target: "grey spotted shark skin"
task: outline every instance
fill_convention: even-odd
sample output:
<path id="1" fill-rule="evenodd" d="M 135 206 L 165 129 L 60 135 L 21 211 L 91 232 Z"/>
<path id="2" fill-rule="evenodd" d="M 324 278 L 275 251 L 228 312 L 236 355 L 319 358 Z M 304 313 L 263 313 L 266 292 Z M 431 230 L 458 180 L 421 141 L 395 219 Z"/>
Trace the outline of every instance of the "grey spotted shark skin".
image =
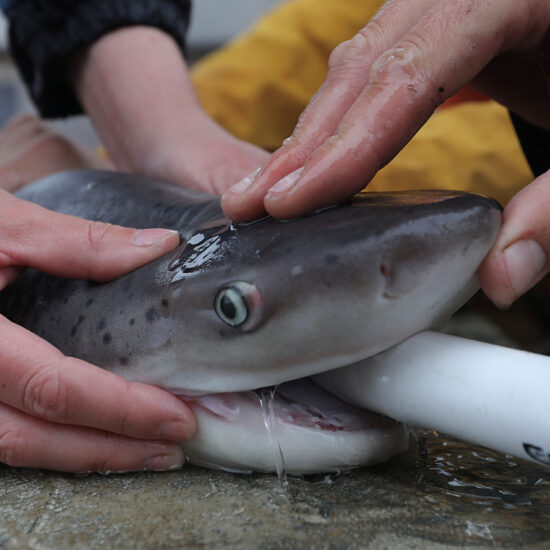
<path id="1" fill-rule="evenodd" d="M 234 470 L 275 471 L 273 454 L 282 453 L 288 473 L 311 473 L 341 469 L 384 460 L 406 448 L 406 434 L 401 424 L 342 403 L 306 381 L 288 386 L 283 383 L 344 366 L 384 350 L 422 330 L 439 326 L 478 289 L 475 271 L 493 243 L 501 223 L 500 208 L 494 200 L 459 192 L 433 191 L 360 194 L 347 203 L 287 222 L 267 218 L 234 227 L 221 211 L 219 198 L 157 181 L 110 172 L 78 171 L 53 175 L 23 188 L 17 195 L 53 210 L 90 219 L 136 227 L 166 227 L 178 230 L 183 241 L 177 250 L 108 284 L 65 280 L 28 270 L 0 295 L 0 312 L 54 344 L 66 354 L 87 360 L 131 380 L 155 384 L 188 396 L 199 420 L 199 435 L 184 448 L 194 462 Z M 259 400 L 246 391 L 282 383 L 269 416 L 263 415 Z M 275 442 L 266 438 L 265 423 L 275 426 Z"/>

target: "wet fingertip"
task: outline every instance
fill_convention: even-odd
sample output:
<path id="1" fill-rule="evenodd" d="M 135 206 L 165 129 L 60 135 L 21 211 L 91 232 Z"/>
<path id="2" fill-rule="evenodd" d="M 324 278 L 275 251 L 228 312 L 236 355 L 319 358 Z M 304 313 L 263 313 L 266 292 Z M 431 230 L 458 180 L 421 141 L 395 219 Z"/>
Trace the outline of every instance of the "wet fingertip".
<path id="1" fill-rule="evenodd" d="M 292 189 L 296 187 L 306 167 L 302 166 L 279 180 L 269 189 L 265 196 L 264 201 L 267 203 L 274 202 L 287 195 Z"/>
<path id="2" fill-rule="evenodd" d="M 169 450 L 168 449 L 163 453 L 148 457 L 143 462 L 142 469 L 146 471 L 160 472 L 161 471 L 171 471 L 181 469 L 185 462 L 185 455 L 183 449 L 179 446 L 175 446 Z"/>
<path id="3" fill-rule="evenodd" d="M 265 211 L 263 207 L 263 203 L 261 198 L 249 198 L 245 201 L 243 197 L 238 195 L 225 195 L 222 197 L 221 206 L 223 211 L 227 217 L 231 219 L 235 223 L 245 223 L 250 222 L 263 216 L 265 216 Z"/>
<path id="4" fill-rule="evenodd" d="M 232 186 L 228 189 L 224 196 L 229 195 L 235 195 L 240 196 L 244 194 L 252 187 L 260 173 L 262 169 L 261 166 L 254 171 Z"/>
<path id="5" fill-rule="evenodd" d="M 178 246 L 180 239 L 178 232 L 173 230 L 160 228 L 153 228 L 151 229 L 142 229 L 135 232 L 133 236 L 133 240 L 136 245 L 142 247 L 153 247 L 162 252 L 167 252 Z"/>
<path id="6" fill-rule="evenodd" d="M 515 242 L 507 247 L 503 252 L 504 258 L 510 284 L 516 297 L 519 297 L 535 285 L 541 278 L 544 274 L 544 269 L 546 265 L 547 261 L 546 253 L 539 243 L 530 239 L 525 239 Z"/>
<path id="7" fill-rule="evenodd" d="M 175 420 L 167 421 L 161 424 L 157 432 L 157 436 L 161 439 L 165 439 L 177 442 L 186 442 L 193 438 L 196 433 L 197 429 L 196 421 L 191 412 L 189 415 Z"/>

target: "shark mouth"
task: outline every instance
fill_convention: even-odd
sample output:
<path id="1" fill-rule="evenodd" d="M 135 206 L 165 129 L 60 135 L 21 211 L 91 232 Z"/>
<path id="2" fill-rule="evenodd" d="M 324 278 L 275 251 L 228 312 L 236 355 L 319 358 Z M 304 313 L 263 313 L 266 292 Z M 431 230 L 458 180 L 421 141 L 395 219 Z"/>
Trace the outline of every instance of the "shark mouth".
<path id="1" fill-rule="evenodd" d="M 309 377 L 258 390 L 186 397 L 180 395 L 194 411 L 198 424 L 198 432 L 195 438 L 184 446 L 189 462 L 205 466 L 235 472 L 285 472 L 291 474 L 309 474 L 345 470 L 384 461 L 406 450 L 408 446 L 407 432 L 403 425 L 385 416 L 347 404 L 319 387 Z"/>

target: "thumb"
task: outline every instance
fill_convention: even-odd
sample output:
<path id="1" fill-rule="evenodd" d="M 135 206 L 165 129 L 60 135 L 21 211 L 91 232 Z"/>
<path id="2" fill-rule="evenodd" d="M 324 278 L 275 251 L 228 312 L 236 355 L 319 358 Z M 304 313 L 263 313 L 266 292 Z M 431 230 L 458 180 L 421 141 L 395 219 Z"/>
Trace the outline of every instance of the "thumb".
<path id="1" fill-rule="evenodd" d="M 550 223 L 549 219 L 550 205 L 550 170 L 536 179 L 513 198 L 503 211 L 503 225 L 496 242 L 480 267 L 478 273 L 482 288 L 489 298 L 499 307 L 504 308 L 509 306 L 518 298 L 542 279 L 550 270 Z"/>
<path id="2" fill-rule="evenodd" d="M 15 267 L 30 267 L 62 277 L 88 279 L 103 281 L 112 279 L 139 267 L 168 252 L 179 244 L 178 232 L 160 228 L 139 230 L 86 220 L 72 216 L 56 213 L 18 198 L 5 191 L 0 191 L 0 268 L 7 271 Z"/>

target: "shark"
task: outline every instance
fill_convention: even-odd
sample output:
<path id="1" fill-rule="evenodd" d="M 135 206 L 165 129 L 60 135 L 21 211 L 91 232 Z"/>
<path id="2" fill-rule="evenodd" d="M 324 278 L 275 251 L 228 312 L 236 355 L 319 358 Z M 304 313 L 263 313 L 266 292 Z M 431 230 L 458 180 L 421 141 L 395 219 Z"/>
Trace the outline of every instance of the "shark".
<path id="1" fill-rule="evenodd" d="M 176 250 L 116 280 L 102 284 L 58 278 L 29 269 L 0 294 L 0 313 L 54 344 L 66 354 L 89 361 L 129 380 L 158 385 L 184 398 L 197 416 L 198 434 L 183 447 L 190 463 L 237 472 L 258 471 L 309 474 L 354 468 L 386 460 L 408 449 L 408 433 L 403 423 L 346 402 L 314 382 L 311 376 L 332 372 L 386 350 L 413 335 L 440 326 L 480 288 L 475 272 L 494 242 L 501 224 L 501 208 L 494 200 L 469 193 L 436 190 L 381 193 L 364 192 L 341 204 L 292 220 L 275 220 L 269 216 L 247 224 L 233 225 L 220 208 L 220 197 L 159 181 L 116 172 L 83 170 L 54 174 L 24 187 L 16 195 L 56 211 L 98 221 L 138 227 L 164 227 L 178 230 L 182 242 Z"/>

